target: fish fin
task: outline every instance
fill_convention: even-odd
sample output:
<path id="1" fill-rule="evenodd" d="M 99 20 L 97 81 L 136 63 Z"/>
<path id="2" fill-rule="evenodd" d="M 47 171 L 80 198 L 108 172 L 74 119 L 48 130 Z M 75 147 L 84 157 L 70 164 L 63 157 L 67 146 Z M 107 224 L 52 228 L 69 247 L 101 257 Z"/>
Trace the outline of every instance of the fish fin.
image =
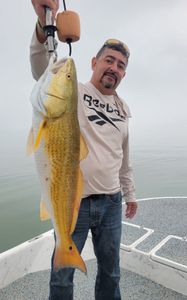
<path id="1" fill-rule="evenodd" d="M 34 151 L 34 136 L 33 127 L 31 127 L 29 133 L 27 141 L 26 149 L 26 153 L 27 155 L 31 155 Z"/>
<path id="2" fill-rule="evenodd" d="M 80 169 L 79 167 L 78 171 L 77 186 L 75 195 L 74 206 L 72 221 L 70 231 L 70 235 L 74 232 L 77 221 L 78 215 L 79 210 L 82 196 L 83 188 L 83 177 Z"/>
<path id="3" fill-rule="evenodd" d="M 84 138 L 81 133 L 80 136 L 80 160 L 81 160 L 85 159 L 88 154 L 89 150 L 88 152 L 88 148 Z"/>
<path id="4" fill-rule="evenodd" d="M 42 132 L 45 126 L 47 121 L 45 120 L 47 119 L 43 119 L 40 124 L 39 127 L 38 131 L 34 145 L 34 151 L 36 151 L 38 149 L 40 142 L 42 134 Z"/>
<path id="5" fill-rule="evenodd" d="M 40 205 L 40 219 L 41 221 L 45 221 L 49 219 L 50 219 L 50 215 L 43 200 L 41 200 Z"/>
<path id="6" fill-rule="evenodd" d="M 62 246 L 57 243 L 56 244 L 54 257 L 53 266 L 55 270 L 58 270 L 60 268 L 67 268 L 71 267 L 72 268 L 76 268 L 83 272 L 83 273 L 87 273 L 86 265 L 85 264 L 74 243 L 72 239 L 70 239 L 72 238 L 68 239 L 67 247 L 68 248 L 64 249 L 64 245 Z"/>

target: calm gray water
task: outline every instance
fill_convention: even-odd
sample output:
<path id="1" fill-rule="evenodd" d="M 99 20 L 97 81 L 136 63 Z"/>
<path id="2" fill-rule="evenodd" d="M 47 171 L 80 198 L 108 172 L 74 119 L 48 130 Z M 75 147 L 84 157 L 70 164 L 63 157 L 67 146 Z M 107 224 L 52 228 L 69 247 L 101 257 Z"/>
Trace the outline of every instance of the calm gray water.
<path id="1" fill-rule="evenodd" d="M 51 225 L 50 221 L 44 222 L 40 222 L 39 215 L 40 188 L 33 157 L 27 157 L 25 153 L 26 133 L 21 135 L 12 133 L 1 139 L 0 156 L 1 160 L 0 171 L 0 253 L 23 242 L 41 233 L 51 229 Z M 187 196 L 187 155 L 186 146 L 182 145 L 175 146 L 158 144 L 154 145 L 145 145 L 131 146 L 131 160 L 133 167 L 136 186 L 136 190 L 137 198 L 164 196 Z"/>

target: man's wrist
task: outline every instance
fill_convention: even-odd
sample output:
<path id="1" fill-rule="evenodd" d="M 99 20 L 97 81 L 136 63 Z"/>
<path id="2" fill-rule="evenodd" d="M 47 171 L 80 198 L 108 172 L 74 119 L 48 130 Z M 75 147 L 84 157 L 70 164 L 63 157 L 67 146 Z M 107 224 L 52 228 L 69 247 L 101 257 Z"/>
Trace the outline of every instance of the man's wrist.
<path id="1" fill-rule="evenodd" d="M 44 32 L 43 26 L 44 27 L 41 23 L 39 19 L 38 18 L 37 23 L 38 29 L 42 32 Z"/>
<path id="2" fill-rule="evenodd" d="M 43 27 L 39 19 L 38 18 L 36 25 L 36 32 L 37 38 L 40 43 L 45 43 L 46 39 L 45 33 L 44 32 Z"/>

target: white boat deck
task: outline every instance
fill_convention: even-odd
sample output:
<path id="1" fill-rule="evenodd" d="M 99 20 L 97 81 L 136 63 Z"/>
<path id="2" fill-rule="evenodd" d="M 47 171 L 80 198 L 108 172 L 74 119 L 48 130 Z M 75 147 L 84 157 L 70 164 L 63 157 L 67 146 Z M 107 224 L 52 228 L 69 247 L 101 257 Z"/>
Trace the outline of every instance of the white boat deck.
<path id="1" fill-rule="evenodd" d="M 146 300 L 150 299 L 157 300 L 165 299 L 172 300 L 180 300 L 187 299 L 187 197 L 164 197 L 160 198 L 139 199 L 139 210 L 137 216 L 131 221 L 123 220 L 123 230 L 121 248 L 121 288 L 122 300 Z M 50 258 L 53 248 L 53 237 L 52 230 L 36 238 L 26 242 L 12 249 L 5 252 L 0 255 L 0 300 L 11 300 L 47 299 L 50 262 Z M 87 276 L 76 270 L 75 279 L 75 300 L 82 299 L 94 300 L 94 281 L 96 274 L 96 263 L 92 249 L 91 237 L 89 237 L 83 252 L 83 257 L 87 262 L 88 272 Z"/>

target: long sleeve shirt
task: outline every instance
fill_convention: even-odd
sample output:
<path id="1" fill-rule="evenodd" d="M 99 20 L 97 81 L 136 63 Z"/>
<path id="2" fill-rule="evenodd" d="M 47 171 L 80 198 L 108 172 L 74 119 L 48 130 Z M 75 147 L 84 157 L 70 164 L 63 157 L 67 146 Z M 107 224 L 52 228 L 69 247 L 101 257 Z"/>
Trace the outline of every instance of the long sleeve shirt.
<path id="1" fill-rule="evenodd" d="M 129 160 L 129 134 L 128 127 L 129 119 L 131 116 L 130 111 L 124 100 L 120 98 L 117 94 L 113 95 L 104 95 L 90 82 L 84 83 L 86 84 L 79 83 L 78 88 L 79 93 L 78 98 L 78 118 L 81 132 L 84 137 L 88 147 L 89 152 L 86 158 L 79 163 L 83 174 L 84 184 L 83 198 L 93 194 L 112 194 L 121 190 L 123 196 L 126 202 L 136 201 L 134 181 L 132 171 Z M 33 76 L 37 81 L 44 71 L 48 64 L 48 59 L 46 50 L 43 44 L 39 43 L 35 33 L 34 33 L 32 38 L 30 50 L 30 62 Z M 40 110 L 40 106 L 35 103 L 35 109 Z"/>

